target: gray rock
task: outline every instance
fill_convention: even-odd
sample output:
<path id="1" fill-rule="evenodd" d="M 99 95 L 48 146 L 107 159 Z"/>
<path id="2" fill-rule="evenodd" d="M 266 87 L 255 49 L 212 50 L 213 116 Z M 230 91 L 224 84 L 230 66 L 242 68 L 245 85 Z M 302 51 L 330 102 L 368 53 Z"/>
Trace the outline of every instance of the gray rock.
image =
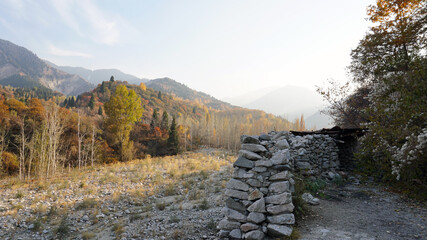
<path id="1" fill-rule="evenodd" d="M 266 152 L 267 150 L 264 146 L 257 144 L 242 144 L 241 147 L 241 149 L 257 153 Z"/>
<path id="2" fill-rule="evenodd" d="M 227 198 L 225 202 L 227 207 L 231 209 L 233 209 L 242 213 L 243 213 L 247 210 L 246 209 L 241 203 L 236 201 L 229 197 L 230 198 Z"/>
<path id="3" fill-rule="evenodd" d="M 274 169 L 279 171 L 290 170 L 292 169 L 290 165 L 288 164 L 284 164 L 286 165 L 279 165 L 273 166 L 273 170 Z"/>
<path id="4" fill-rule="evenodd" d="M 235 210 L 227 208 L 225 208 L 225 214 L 228 219 L 229 220 L 233 220 L 241 222 L 245 222 L 246 220 L 246 215 L 243 214 Z"/>
<path id="5" fill-rule="evenodd" d="M 291 177 L 291 173 L 290 175 L 289 171 L 284 171 L 280 172 L 272 176 L 271 176 L 269 180 L 274 181 L 283 180 L 287 180 Z"/>
<path id="6" fill-rule="evenodd" d="M 276 237 L 281 237 L 288 236 L 288 237 L 292 234 L 293 228 L 285 225 L 279 225 L 270 223 L 270 224 L 267 225 L 267 231 L 269 235 Z"/>
<path id="7" fill-rule="evenodd" d="M 265 205 L 265 201 L 263 197 L 262 198 L 256 201 L 250 206 L 248 207 L 248 211 L 251 212 L 255 212 L 264 213 L 266 212 Z"/>
<path id="8" fill-rule="evenodd" d="M 290 193 L 286 192 L 281 194 L 269 196 L 265 198 L 265 202 L 268 204 L 273 203 L 271 204 L 281 205 L 290 203 L 292 201 L 292 197 Z"/>
<path id="9" fill-rule="evenodd" d="M 279 132 L 272 137 L 272 140 L 276 140 L 283 136 L 288 137 L 290 135 L 288 131 L 282 131 L 280 132 Z"/>
<path id="10" fill-rule="evenodd" d="M 271 167 L 273 164 L 271 160 L 259 160 L 255 162 L 255 166 L 258 167 Z"/>
<path id="11" fill-rule="evenodd" d="M 244 191 L 248 191 L 249 189 L 249 185 L 241 181 L 234 179 L 230 179 L 227 184 L 227 188 L 232 189 Z"/>
<path id="12" fill-rule="evenodd" d="M 233 229 L 229 234 L 229 236 L 233 239 L 241 239 L 242 236 L 241 231 L 240 229 Z"/>
<path id="13" fill-rule="evenodd" d="M 289 190 L 289 183 L 288 181 L 284 181 L 282 182 L 276 182 L 272 183 L 269 187 L 269 192 L 272 193 L 279 193 L 288 192 Z"/>
<path id="14" fill-rule="evenodd" d="M 246 224 L 242 224 L 240 228 L 242 232 L 246 232 L 259 229 L 259 226 L 255 224 L 251 223 L 244 223 Z"/>
<path id="15" fill-rule="evenodd" d="M 287 204 L 279 205 L 272 205 L 267 207 L 267 212 L 273 215 L 277 215 L 283 213 L 289 213 L 293 212 L 294 208 L 294 205 L 291 203 Z"/>
<path id="16" fill-rule="evenodd" d="M 240 179 L 245 178 L 244 175 L 247 174 L 247 173 L 248 172 L 243 169 L 236 167 L 232 175 L 233 178 L 237 178 Z"/>
<path id="17" fill-rule="evenodd" d="M 222 230 L 220 230 L 218 234 L 218 237 L 221 238 L 225 238 L 229 236 L 230 231 Z"/>
<path id="18" fill-rule="evenodd" d="M 255 187 L 261 187 L 261 182 L 255 179 L 249 179 L 246 181 L 250 186 Z"/>
<path id="19" fill-rule="evenodd" d="M 300 162 L 296 162 L 296 166 L 298 169 L 305 170 L 310 170 L 312 168 L 310 164 L 310 163 L 303 161 L 298 161 Z"/>
<path id="20" fill-rule="evenodd" d="M 236 198 L 244 200 L 248 199 L 248 193 L 246 192 L 230 189 L 226 189 L 225 194 L 227 196 Z"/>
<path id="21" fill-rule="evenodd" d="M 284 214 L 272 216 L 268 216 L 267 218 L 268 222 L 276 224 L 284 225 L 285 224 L 295 224 L 295 221 L 294 214 L 288 213 L 289 214 Z"/>
<path id="22" fill-rule="evenodd" d="M 262 157 L 256 153 L 245 150 L 240 150 L 239 152 L 240 156 L 241 156 L 250 160 L 258 160 L 262 159 Z"/>
<path id="23" fill-rule="evenodd" d="M 245 239 L 250 240 L 260 240 L 264 239 L 264 233 L 262 231 L 256 230 L 254 231 L 252 231 L 245 234 Z"/>
<path id="24" fill-rule="evenodd" d="M 307 150 L 303 148 L 299 148 L 301 149 L 298 149 L 298 155 L 302 156 L 306 154 L 307 152 Z"/>
<path id="25" fill-rule="evenodd" d="M 263 222 L 265 219 L 265 215 L 262 213 L 251 212 L 248 216 L 247 219 L 248 222 L 252 222 L 257 224 Z"/>
<path id="26" fill-rule="evenodd" d="M 236 167 L 249 168 L 249 169 L 254 167 L 254 162 L 245 158 L 241 156 L 234 162 L 233 166 Z"/>
<path id="27" fill-rule="evenodd" d="M 241 224 L 241 223 L 234 221 L 230 221 L 226 219 L 221 220 L 218 224 L 218 228 L 224 230 L 232 230 L 238 228 L 240 228 Z"/>
<path id="28" fill-rule="evenodd" d="M 241 138 L 241 143 L 257 144 L 259 144 L 259 141 L 258 136 L 254 136 L 242 135 Z"/>
<path id="29" fill-rule="evenodd" d="M 268 192 L 268 188 L 261 188 L 259 189 L 265 196 Z"/>
<path id="30" fill-rule="evenodd" d="M 271 136 L 270 136 L 266 134 L 263 134 L 259 136 L 259 139 L 262 141 L 270 141 L 271 140 Z"/>
<path id="31" fill-rule="evenodd" d="M 271 159 L 273 165 L 278 165 L 287 164 L 289 163 L 290 155 L 289 151 L 279 151 L 275 153 L 274 153 Z"/>
<path id="32" fill-rule="evenodd" d="M 260 199 L 262 196 L 263 198 L 263 193 L 257 189 L 253 190 L 248 196 L 247 199 L 251 201 L 253 200 Z"/>
<path id="33" fill-rule="evenodd" d="M 264 172 L 268 169 L 265 167 L 254 167 L 252 170 L 252 171 L 260 173 Z"/>
<path id="34" fill-rule="evenodd" d="M 320 202 L 319 199 L 315 198 L 309 193 L 303 193 L 305 194 L 301 194 L 303 195 L 301 196 L 303 200 L 309 204 L 313 205 L 317 205 L 321 203 Z"/>
<path id="35" fill-rule="evenodd" d="M 282 139 L 282 140 L 276 142 L 275 146 L 279 149 L 288 149 L 290 147 L 289 144 L 286 139 Z"/>

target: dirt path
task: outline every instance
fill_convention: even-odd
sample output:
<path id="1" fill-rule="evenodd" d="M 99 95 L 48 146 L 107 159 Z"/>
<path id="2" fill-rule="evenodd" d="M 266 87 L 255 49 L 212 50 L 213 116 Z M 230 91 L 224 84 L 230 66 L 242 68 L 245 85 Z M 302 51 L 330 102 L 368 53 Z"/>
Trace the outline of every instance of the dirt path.
<path id="1" fill-rule="evenodd" d="M 425 204 L 416 203 L 402 198 L 396 194 L 384 191 L 381 187 L 366 186 L 349 184 L 343 187 L 332 188 L 324 190 L 324 196 L 320 201 L 320 205 L 311 207 L 312 213 L 300 224 L 299 228 L 301 235 L 301 239 L 308 240 L 345 240 L 343 239 L 374 240 L 427 239 L 427 209 Z"/>

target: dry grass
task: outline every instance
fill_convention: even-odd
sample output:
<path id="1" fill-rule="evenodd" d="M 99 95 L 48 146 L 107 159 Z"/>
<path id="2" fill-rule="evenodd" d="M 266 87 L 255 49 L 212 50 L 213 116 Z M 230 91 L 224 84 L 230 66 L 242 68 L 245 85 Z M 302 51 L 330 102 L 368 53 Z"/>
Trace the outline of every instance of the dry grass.
<path id="1" fill-rule="evenodd" d="M 98 220 L 95 216 L 100 213 L 106 214 L 110 211 L 105 204 L 112 205 L 125 201 L 142 210 L 139 214 L 131 215 L 131 221 L 136 221 L 147 217 L 154 208 L 162 210 L 171 204 L 166 202 L 152 202 L 150 197 L 154 195 L 169 196 L 179 195 L 173 200 L 178 204 L 186 199 L 197 202 L 195 206 L 201 209 L 210 208 L 206 201 L 206 191 L 210 188 L 214 189 L 211 177 L 211 173 L 218 170 L 224 166 L 230 166 L 234 159 L 234 155 L 227 156 L 220 153 L 216 154 L 196 153 L 192 152 L 174 156 L 158 157 L 132 161 L 124 163 L 118 163 L 106 165 L 98 165 L 94 167 L 84 167 L 80 169 L 66 169 L 59 174 L 47 180 L 34 180 L 30 182 L 23 182 L 15 177 L 0 179 L 0 195 L 0 199 L 14 199 L 12 203 L 7 203 L 8 207 L 0 211 L 0 217 L 9 215 L 21 220 L 29 217 L 23 211 L 30 211 L 32 219 L 43 219 L 43 225 L 55 225 L 57 237 L 67 237 L 70 231 L 66 215 L 71 217 L 75 215 L 73 209 L 88 211 L 92 224 L 96 224 Z M 118 238 L 124 230 L 123 223 L 118 223 L 111 229 Z M 96 237 L 93 232 L 88 231 L 81 233 L 83 239 L 90 239 Z M 178 230 L 174 234 L 173 238 L 179 239 L 183 232 Z M 66 201 L 66 196 L 70 196 L 80 200 Z M 49 206 L 46 202 L 50 202 Z"/>

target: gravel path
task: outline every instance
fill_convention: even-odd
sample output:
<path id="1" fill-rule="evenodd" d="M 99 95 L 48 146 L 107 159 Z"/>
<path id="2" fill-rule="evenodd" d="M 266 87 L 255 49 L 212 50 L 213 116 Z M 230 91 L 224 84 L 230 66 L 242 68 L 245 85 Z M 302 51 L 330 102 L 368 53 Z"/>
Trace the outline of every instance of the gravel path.
<path id="1" fill-rule="evenodd" d="M 300 225 L 299 230 L 301 234 L 301 239 L 308 240 L 342 240 L 346 239 L 373 240 L 427 239 L 427 209 L 425 204 L 415 202 L 405 199 L 394 193 L 388 192 L 377 186 L 372 186 L 354 185 L 350 184 L 343 187 L 331 188 L 324 191 L 324 196 L 320 201 L 320 205 L 311 207 L 312 211 Z"/>

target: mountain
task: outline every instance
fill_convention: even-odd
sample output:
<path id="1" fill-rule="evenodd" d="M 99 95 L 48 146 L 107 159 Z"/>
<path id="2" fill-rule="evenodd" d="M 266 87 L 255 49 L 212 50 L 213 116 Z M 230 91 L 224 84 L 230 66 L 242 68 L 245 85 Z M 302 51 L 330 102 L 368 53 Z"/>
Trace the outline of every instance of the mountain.
<path id="1" fill-rule="evenodd" d="M 157 91 L 165 92 L 176 96 L 186 100 L 199 101 L 208 107 L 219 110 L 223 110 L 228 109 L 233 107 L 230 104 L 219 100 L 205 93 L 194 90 L 172 79 L 168 78 L 161 78 L 155 79 L 149 81 L 145 83 L 147 87 L 153 89 Z"/>
<path id="2" fill-rule="evenodd" d="M 333 119 L 329 116 L 320 112 L 321 111 L 317 111 L 317 112 L 305 118 L 305 125 L 307 129 L 315 129 L 330 128 L 334 126 L 333 123 Z"/>
<path id="3" fill-rule="evenodd" d="M 302 114 L 307 117 L 312 115 L 321 109 L 322 103 L 322 97 L 317 93 L 306 88 L 288 85 L 283 87 L 279 88 L 267 93 L 260 97 L 252 100 L 253 101 L 242 106 L 251 109 L 259 109 L 273 114 L 287 117 L 290 120 L 297 118 Z"/>
<path id="4" fill-rule="evenodd" d="M 58 66 L 48 61 L 45 62 L 51 66 L 67 73 L 77 75 L 81 77 L 91 83 L 95 85 L 102 83 L 104 81 L 108 81 L 112 75 L 117 80 L 126 81 L 131 84 L 138 84 L 142 82 L 146 82 L 149 80 L 144 78 L 139 78 L 135 76 L 128 74 L 124 73 L 117 69 L 102 69 L 92 70 L 81 67 L 62 66 Z"/>
<path id="5" fill-rule="evenodd" d="M 30 88 L 39 86 L 43 86 L 66 95 L 79 95 L 79 94 L 93 89 L 93 85 L 89 83 L 79 76 L 66 73 L 50 66 L 30 51 L 23 47 L 18 46 L 8 41 L 0 39 L 0 85 L 10 85 L 14 87 L 21 87 Z"/>
<path id="6" fill-rule="evenodd" d="M 258 89 L 254 91 L 248 92 L 244 94 L 237 96 L 230 97 L 222 99 L 224 101 L 237 106 L 244 106 L 261 97 L 269 93 L 278 88 L 277 86 L 273 86 L 271 87 L 267 87 Z"/>

